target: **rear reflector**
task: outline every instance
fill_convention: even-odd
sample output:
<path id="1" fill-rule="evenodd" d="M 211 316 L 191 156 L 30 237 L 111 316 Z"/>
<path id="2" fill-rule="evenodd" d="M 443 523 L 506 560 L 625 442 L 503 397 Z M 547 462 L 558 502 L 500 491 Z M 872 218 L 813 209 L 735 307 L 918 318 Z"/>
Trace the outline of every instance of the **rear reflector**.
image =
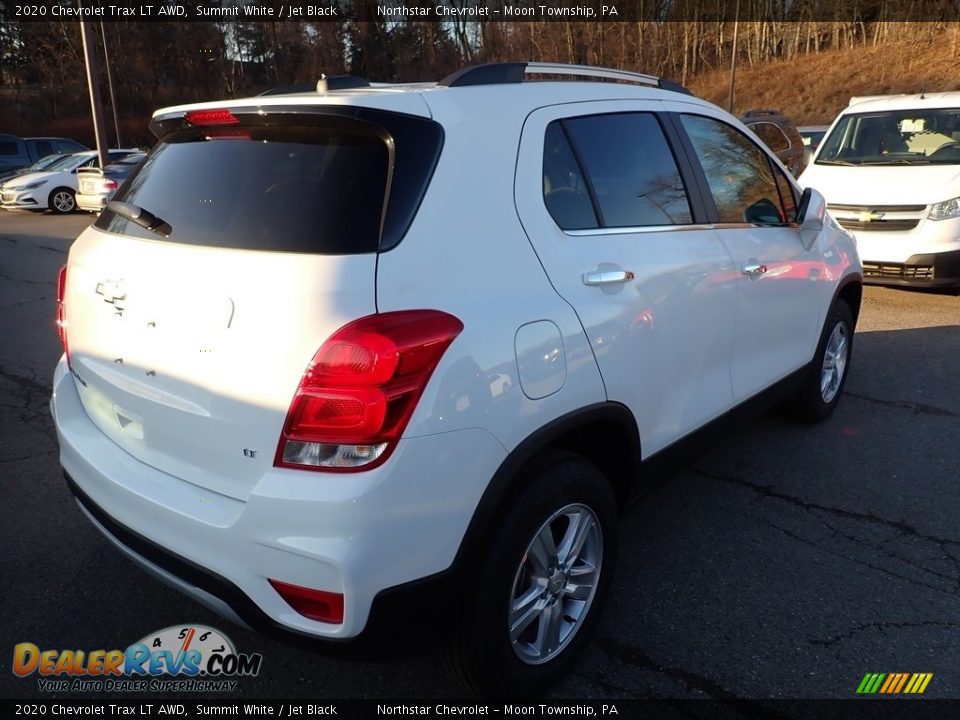
<path id="1" fill-rule="evenodd" d="M 371 315 L 344 326 L 330 337 L 317 352 L 303 377 L 289 409 L 275 457 L 275 466 L 332 471 L 353 471 L 369 469 L 386 461 L 404 430 L 429 379 L 447 348 L 464 327 L 456 317 L 434 310 L 412 310 Z"/>
<path id="2" fill-rule="evenodd" d="M 64 265 L 59 268 L 57 286 L 57 333 L 64 351 L 67 355 L 68 365 L 70 360 L 68 347 L 66 326 L 65 303 L 65 298 L 67 275 L 67 265 Z"/>
<path id="3" fill-rule="evenodd" d="M 269 579 L 270 583 L 278 593 L 296 612 L 312 620 L 340 625 L 343 621 L 344 607 L 344 598 L 342 594 L 312 589 L 289 584 L 275 580 Z"/>
<path id="4" fill-rule="evenodd" d="M 199 110 L 186 112 L 185 120 L 189 123 L 195 126 L 234 125 L 239 124 L 239 119 L 228 110 L 222 109 L 218 110 Z"/>

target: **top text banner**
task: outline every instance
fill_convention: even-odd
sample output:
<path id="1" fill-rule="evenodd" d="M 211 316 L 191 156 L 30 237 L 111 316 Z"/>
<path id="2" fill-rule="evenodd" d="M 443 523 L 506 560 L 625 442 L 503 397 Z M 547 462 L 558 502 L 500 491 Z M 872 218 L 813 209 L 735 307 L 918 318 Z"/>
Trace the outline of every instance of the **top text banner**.
<path id="1" fill-rule="evenodd" d="M 769 21 L 776 22 L 809 21 L 868 23 L 896 21 L 955 22 L 960 16 L 960 0 L 932 0 L 916 2 L 891 3 L 887 0 L 860 0 L 856 3 L 843 3 L 833 0 L 655 0 L 383 0 L 206 0 L 184 2 L 109 0 L 39 0 L 35 2 L 0 1 L 3 19 L 26 22 L 73 21 L 85 20 L 110 22 L 205 21 L 228 22 L 272 21 L 309 22 L 511 22 L 515 21 L 606 22 L 696 22 Z"/>

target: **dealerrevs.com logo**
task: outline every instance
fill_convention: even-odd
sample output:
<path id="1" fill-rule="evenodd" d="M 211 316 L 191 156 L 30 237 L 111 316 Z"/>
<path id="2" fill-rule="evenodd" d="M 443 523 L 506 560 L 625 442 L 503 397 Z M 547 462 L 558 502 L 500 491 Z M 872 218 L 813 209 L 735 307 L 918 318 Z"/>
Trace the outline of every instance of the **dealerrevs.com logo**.
<path id="1" fill-rule="evenodd" d="M 238 653 L 230 639 L 216 629 L 198 625 L 170 626 L 123 649 L 72 650 L 43 649 L 28 641 L 14 646 L 12 670 L 17 676 L 25 678 L 38 674 L 38 687 L 40 691 L 103 692 L 228 692 L 236 690 L 239 677 L 250 677 L 258 675 L 263 661 L 260 653 Z"/>

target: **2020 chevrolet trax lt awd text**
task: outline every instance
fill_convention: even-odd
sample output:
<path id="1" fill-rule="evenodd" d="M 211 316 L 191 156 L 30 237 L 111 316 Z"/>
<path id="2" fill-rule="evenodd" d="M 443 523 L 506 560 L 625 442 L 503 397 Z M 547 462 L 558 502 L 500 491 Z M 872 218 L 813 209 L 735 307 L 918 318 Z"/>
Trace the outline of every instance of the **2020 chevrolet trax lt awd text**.
<path id="1" fill-rule="evenodd" d="M 831 220 L 817 191 L 801 191 L 770 151 L 734 117 L 659 78 L 603 68 L 526 63 L 468 67 L 437 83 L 382 86 L 330 78 L 313 91 L 167 108 L 152 117 L 158 144 L 99 217 L 74 243 L 59 279 L 59 325 L 65 352 L 56 370 L 52 406 L 65 474 L 81 508 L 110 540 L 147 569 L 222 614 L 288 638 L 355 646 L 424 621 L 431 637 L 452 617 L 446 652 L 459 676 L 478 693 L 539 694 L 568 670 L 594 627 L 614 571 L 618 511 L 639 491 L 652 463 L 741 407 L 785 401 L 805 420 L 825 419 L 843 390 L 861 296 L 861 266 L 851 237 Z"/>

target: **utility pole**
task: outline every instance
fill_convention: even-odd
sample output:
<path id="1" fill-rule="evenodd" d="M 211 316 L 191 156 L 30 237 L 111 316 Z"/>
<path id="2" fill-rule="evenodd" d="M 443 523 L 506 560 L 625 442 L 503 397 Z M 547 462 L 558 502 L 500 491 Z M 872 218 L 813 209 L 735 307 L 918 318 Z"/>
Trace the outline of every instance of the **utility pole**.
<path id="1" fill-rule="evenodd" d="M 733 39 L 731 63 L 731 69 L 728 104 L 728 111 L 733 115 L 735 91 L 737 56 L 738 34 L 739 6 L 740 2 L 737 0 L 735 8 L 735 13 L 733 35 Z"/>
<path id="2" fill-rule="evenodd" d="M 100 26 L 103 43 L 105 68 L 107 73 L 108 87 L 116 138 L 116 147 L 122 147 L 118 118 L 118 114 L 110 63 L 104 22 L 100 21 Z"/>
<path id="3" fill-rule="evenodd" d="M 85 63 L 87 75 L 96 143 L 101 169 L 108 164 L 108 143 L 104 126 L 104 120 L 99 85 L 99 78 L 96 61 L 94 43 L 94 37 L 88 21 L 82 20 L 80 22 Z"/>

